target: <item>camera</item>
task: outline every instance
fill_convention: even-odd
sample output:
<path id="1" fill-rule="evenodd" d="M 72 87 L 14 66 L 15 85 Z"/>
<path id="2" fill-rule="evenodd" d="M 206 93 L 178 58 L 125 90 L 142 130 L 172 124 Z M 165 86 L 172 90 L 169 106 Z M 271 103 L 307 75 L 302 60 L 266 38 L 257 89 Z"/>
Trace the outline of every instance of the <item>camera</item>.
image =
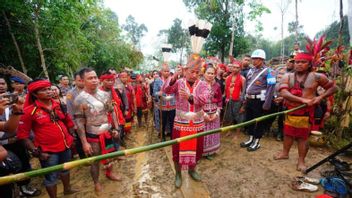
<path id="1" fill-rule="evenodd" d="M 18 95 L 13 93 L 7 93 L 5 94 L 0 96 L 0 99 L 5 98 L 7 98 L 9 101 L 8 105 L 16 103 L 18 100 Z"/>

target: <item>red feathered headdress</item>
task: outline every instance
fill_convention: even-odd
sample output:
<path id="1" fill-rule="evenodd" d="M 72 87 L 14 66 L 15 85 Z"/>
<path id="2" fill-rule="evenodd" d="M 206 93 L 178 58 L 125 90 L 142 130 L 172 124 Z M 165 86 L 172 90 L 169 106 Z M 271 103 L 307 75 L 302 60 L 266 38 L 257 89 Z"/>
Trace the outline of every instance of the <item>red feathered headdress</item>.
<path id="1" fill-rule="evenodd" d="M 307 37 L 306 38 L 307 42 L 308 42 L 306 46 L 307 52 L 312 55 L 312 63 L 313 67 L 320 67 L 321 65 L 321 59 L 326 56 L 326 53 L 330 50 L 329 46 L 332 44 L 332 40 L 328 41 L 325 40 L 326 36 L 324 35 L 322 35 L 318 40 L 314 39 L 313 41 Z"/>

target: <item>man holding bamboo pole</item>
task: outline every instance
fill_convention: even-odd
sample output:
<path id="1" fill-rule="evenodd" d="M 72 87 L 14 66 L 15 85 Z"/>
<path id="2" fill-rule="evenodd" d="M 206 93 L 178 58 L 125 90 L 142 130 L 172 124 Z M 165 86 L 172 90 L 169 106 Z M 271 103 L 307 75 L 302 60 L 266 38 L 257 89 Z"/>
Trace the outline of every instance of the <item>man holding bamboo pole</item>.
<path id="1" fill-rule="evenodd" d="M 314 120 L 314 113 L 315 105 L 319 104 L 322 99 L 331 95 L 337 91 L 336 85 L 324 75 L 313 71 L 312 66 L 313 55 L 306 53 L 298 53 L 295 57 L 294 73 L 287 73 L 282 79 L 279 88 L 281 96 L 285 99 L 284 103 L 288 110 L 303 104 L 307 104 L 307 107 L 288 114 L 285 118 L 284 125 L 284 136 L 283 151 L 274 156 L 274 160 L 289 159 L 289 151 L 295 139 L 298 143 L 298 152 L 299 156 L 297 166 L 297 171 L 303 171 L 306 169 L 305 160 L 308 150 L 307 140 L 311 130 L 311 125 Z M 323 94 L 316 97 L 316 91 L 318 86 L 322 87 L 327 91 Z"/>

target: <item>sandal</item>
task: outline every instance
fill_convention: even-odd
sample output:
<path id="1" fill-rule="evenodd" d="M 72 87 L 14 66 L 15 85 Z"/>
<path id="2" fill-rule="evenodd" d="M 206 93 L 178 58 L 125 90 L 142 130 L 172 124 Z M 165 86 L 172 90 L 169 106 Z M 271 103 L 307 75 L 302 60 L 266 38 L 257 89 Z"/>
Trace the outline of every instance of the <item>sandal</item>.
<path id="1" fill-rule="evenodd" d="M 320 182 L 320 180 L 318 179 L 305 176 L 298 176 L 294 179 L 297 181 L 305 182 L 313 184 L 319 184 Z"/>
<path id="2" fill-rule="evenodd" d="M 291 188 L 294 190 L 299 191 L 310 192 L 314 192 L 318 191 L 318 186 L 312 184 L 306 183 L 302 181 L 293 181 L 291 184 Z"/>

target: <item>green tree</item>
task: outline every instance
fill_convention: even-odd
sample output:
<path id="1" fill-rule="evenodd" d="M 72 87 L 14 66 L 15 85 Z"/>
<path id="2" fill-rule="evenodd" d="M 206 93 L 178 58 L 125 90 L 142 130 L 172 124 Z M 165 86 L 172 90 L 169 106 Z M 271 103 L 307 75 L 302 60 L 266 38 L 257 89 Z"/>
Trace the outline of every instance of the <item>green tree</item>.
<path id="1" fill-rule="evenodd" d="M 6 1 L 0 5 L 1 9 L 6 16 L 11 26 L 11 32 L 4 16 L 0 17 L 0 26 L 5 28 L 0 28 L 0 63 L 7 65 L 14 65 L 18 70 L 20 63 L 18 56 L 18 51 L 13 43 L 12 35 L 15 37 L 29 75 L 33 78 L 40 76 L 49 76 L 52 80 L 59 74 L 71 74 L 82 66 L 90 66 L 94 68 L 99 72 L 111 67 L 119 68 L 128 65 L 137 66 L 143 59 L 143 55 L 130 44 L 126 43 L 121 35 L 121 30 L 118 22 L 118 18 L 112 11 L 104 8 L 100 0 L 80 1 L 50 1 L 35 0 L 31 1 Z M 46 72 L 43 66 L 47 68 Z"/>
<path id="2" fill-rule="evenodd" d="M 162 30 L 159 32 L 159 36 L 162 35 L 166 35 L 168 43 L 172 45 L 172 51 L 179 54 L 179 63 L 182 63 L 183 54 L 189 45 L 190 40 L 187 32 L 189 31 L 187 30 L 182 28 L 182 20 L 181 20 L 177 18 L 175 20 L 174 18 L 173 25 L 167 30 Z"/>
<path id="3" fill-rule="evenodd" d="M 325 29 L 318 32 L 315 37 L 319 37 L 324 34 L 326 35 L 326 39 L 328 40 L 332 40 L 337 41 L 335 40 L 339 37 L 338 33 L 339 35 L 340 22 L 336 21 L 331 24 Z M 347 16 L 344 16 L 344 20 L 343 21 L 344 23 L 342 31 L 342 44 L 348 46 L 349 40 L 350 39 L 349 36 L 348 25 Z M 338 42 L 333 42 L 331 46 L 331 48 L 335 48 L 338 46 Z"/>
<path id="4" fill-rule="evenodd" d="M 229 50 L 231 38 L 235 41 L 233 55 L 234 56 L 248 52 L 248 45 L 246 39 L 244 39 L 245 33 L 243 25 L 245 19 L 254 21 L 259 16 L 266 12 L 271 12 L 265 7 L 254 0 L 245 3 L 243 0 L 212 0 L 208 1 L 196 0 L 184 0 L 185 5 L 189 8 L 193 9 L 198 18 L 206 20 L 213 24 L 211 32 L 204 47 L 205 53 L 207 55 L 219 55 L 222 61 Z M 244 12 L 243 8 L 246 4 L 250 8 L 248 13 Z M 231 27 L 235 27 L 234 37 L 231 36 Z M 260 23 L 257 27 L 260 32 L 262 25 L 261 27 Z"/>
<path id="5" fill-rule="evenodd" d="M 126 20 L 126 25 L 125 23 L 122 27 L 128 34 L 129 38 L 130 38 L 132 43 L 136 46 L 138 46 L 140 42 L 140 39 L 144 36 L 144 32 L 148 32 L 148 31 L 147 27 L 143 24 L 140 24 L 140 25 L 136 22 L 134 17 L 130 15 L 129 15 Z"/>

